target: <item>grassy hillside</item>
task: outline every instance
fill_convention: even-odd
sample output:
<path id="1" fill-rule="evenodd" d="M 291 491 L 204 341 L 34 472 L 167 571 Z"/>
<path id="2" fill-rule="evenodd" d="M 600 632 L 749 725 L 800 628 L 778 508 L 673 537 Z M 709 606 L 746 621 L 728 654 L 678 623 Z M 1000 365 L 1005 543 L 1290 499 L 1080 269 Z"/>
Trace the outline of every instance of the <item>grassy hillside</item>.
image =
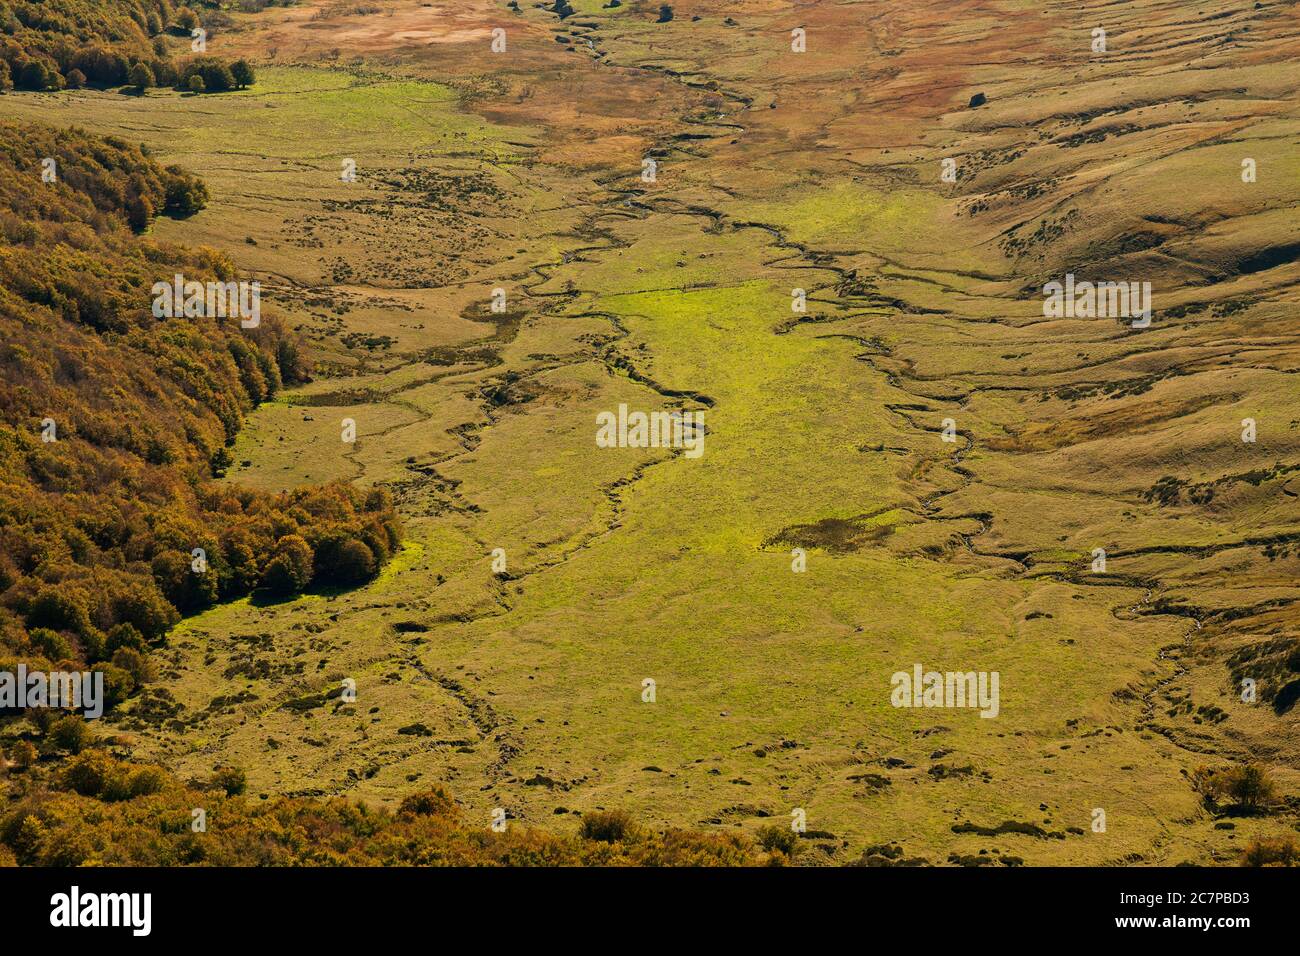
<path id="1" fill-rule="evenodd" d="M 1102 56 L 1073 4 L 694 2 L 661 24 L 653 6 L 576 0 L 572 16 L 541 6 L 389 0 L 361 6 L 322 1 L 231 17 L 226 49 L 258 66 L 259 86 L 203 102 L 166 90 L 135 98 L 88 90 L 9 96 L 15 114 L 145 139 L 163 161 L 202 171 L 213 195 L 204 212 L 154 225 L 154 237 L 221 248 L 243 274 L 261 276 L 283 320 L 302 335 L 317 372 L 257 407 L 233 443 L 226 481 L 279 494 L 336 478 L 390 493 L 407 538 L 384 570 L 361 589 L 219 603 L 179 624 L 162 653 L 168 697 L 138 696 L 110 718 L 137 755 L 202 780 L 218 761 L 240 767 L 257 798 L 349 797 L 396 808 L 412 789 L 446 784 L 473 825 L 496 813 L 565 835 L 586 817 L 624 808 L 651 830 L 688 826 L 753 837 L 806 815 L 803 863 L 1204 864 L 1259 860 L 1255 840 L 1290 840 L 1300 819 L 1300 675 L 1297 337 L 1290 319 L 1300 286 L 1287 147 L 1300 127 L 1293 5 L 1150 0 L 1093 11 L 1110 38 Z M 704 413 L 705 454 L 593 446 L 595 416 L 619 406 Z M 890 677 L 915 665 L 1002 675 L 1000 713 L 894 707 Z M 1043 314 L 1042 285 L 1065 276 L 1151 282 L 1153 323 Z M 356 419 L 356 445 L 338 443 L 340 418 Z M 495 27 L 508 31 L 509 55 L 489 51 Z M 355 703 L 332 694 L 346 677 L 359 687 Z M 807 53 L 791 49 L 793 29 L 807 30 Z"/>

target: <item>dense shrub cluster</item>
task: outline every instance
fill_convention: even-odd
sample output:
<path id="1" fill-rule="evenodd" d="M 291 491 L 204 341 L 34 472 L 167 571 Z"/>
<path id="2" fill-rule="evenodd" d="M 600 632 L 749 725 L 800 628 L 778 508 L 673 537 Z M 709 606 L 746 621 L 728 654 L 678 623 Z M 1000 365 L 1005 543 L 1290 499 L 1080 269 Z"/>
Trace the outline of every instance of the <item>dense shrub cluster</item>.
<path id="1" fill-rule="evenodd" d="M 182 615 L 261 588 L 270 596 L 288 596 L 309 587 L 350 587 L 373 577 L 398 544 L 399 527 L 387 494 L 338 484 L 271 495 L 227 487 L 211 481 L 229 461 L 228 449 L 247 411 L 305 375 L 295 340 L 265 311 L 258 329 L 241 330 L 237 320 L 211 317 L 160 319 L 151 315 L 152 283 L 182 272 L 188 279 L 234 281 L 234 268 L 222 255 L 155 244 L 133 233 L 156 210 L 200 206 L 206 194 L 196 180 L 176 169 L 164 170 L 134 146 L 85 134 L 0 123 L 0 667 L 25 662 L 40 669 L 64 661 L 104 669 L 111 700 L 120 700 L 148 679 L 147 652 Z M 41 182 L 41 159 L 56 159 L 58 181 Z"/>
<path id="2" fill-rule="evenodd" d="M 196 76 L 202 80 L 202 92 L 224 92 L 248 86 L 254 82 L 254 74 L 247 62 L 242 60 L 229 64 L 216 58 L 203 56 L 190 59 L 179 67 L 174 85 L 182 89 L 193 89 L 192 81 Z"/>
<path id="3" fill-rule="evenodd" d="M 1250 844 L 1243 853 L 1241 865 L 1251 867 L 1293 867 L 1300 866 L 1300 845 L 1294 837 L 1288 835 L 1284 836 L 1257 839 Z"/>
<path id="4" fill-rule="evenodd" d="M 185 786 L 157 767 L 124 763 L 101 751 L 89 749 L 40 780 L 28 779 L 33 772 L 10 768 L 22 793 L 0 816 L 0 859 L 24 865 L 203 865 L 236 866 L 311 865 L 456 865 L 460 866 L 563 865 L 737 866 L 773 862 L 740 835 L 677 830 L 654 834 L 632 826 L 598 827 L 599 836 L 561 836 L 515 826 L 501 833 L 469 826 L 451 798 L 440 789 L 406 798 L 395 813 L 351 801 L 289 798 L 251 799 L 231 795 L 223 779 Z M 206 808 L 207 832 L 192 832 L 192 808 Z"/>
<path id="5" fill-rule="evenodd" d="M 177 64 L 172 52 L 189 50 L 189 31 L 201 24 L 194 9 L 165 0 L 0 0 L 0 90 L 11 88 L 41 91 L 87 86 L 114 87 L 130 84 L 140 89 L 158 85 L 188 89 L 191 76 L 202 75 L 209 93 L 249 86 L 254 81 L 253 72 L 245 61 L 230 63 L 205 57 Z M 214 24 L 203 23 L 210 30 Z"/>
<path id="6" fill-rule="evenodd" d="M 125 314 L 138 312 L 138 282 L 146 277 L 134 271 L 127 274 L 123 285 L 94 282 L 92 274 L 75 283 L 75 276 L 60 276 L 62 283 L 45 282 L 59 267 L 86 265 L 95 253 L 72 236 L 79 226 L 88 226 L 107 247 L 122 246 L 112 234 L 115 219 L 125 219 L 135 232 L 143 230 L 157 213 L 184 217 L 203 209 L 209 196 L 203 182 L 175 165 L 163 169 L 149 159 L 143 149 L 116 138 L 97 139 L 75 129 L 64 130 L 0 123 L 0 165 L 5 169 L 5 181 L 0 184 L 0 230 L 11 247 L 5 262 L 7 271 L 0 280 L 28 298 L 56 307 L 74 322 L 87 318 L 114 322 L 116 331 L 126 331 Z M 28 270 L 46 258 L 46 240 L 68 247 L 60 253 L 89 252 L 82 260 L 57 263 L 26 278 Z M 234 273 L 226 260 L 206 254 L 189 258 L 205 271 L 224 277 Z M 41 183 L 42 161 L 53 160 L 57 183 Z"/>
<path id="7" fill-rule="evenodd" d="M 1193 783 L 1203 795 L 1211 809 L 1237 815 L 1248 815 L 1268 812 L 1277 800 L 1277 789 L 1266 769 L 1257 764 L 1230 765 L 1223 769 L 1200 768 L 1193 774 Z"/>
<path id="8" fill-rule="evenodd" d="M 175 473 L 167 475 L 167 500 L 148 501 L 92 493 L 48 494 L 45 489 L 0 477 L 0 587 L 0 665 L 8 654 L 34 661 L 118 662 L 121 647 L 143 650 L 159 642 L 180 617 L 263 588 L 268 597 L 288 597 L 308 588 L 353 587 L 372 578 L 399 544 L 401 530 L 385 491 L 362 491 L 342 483 L 270 495 L 213 484 L 191 485 Z M 146 474 L 176 472 L 176 468 L 145 468 Z"/>

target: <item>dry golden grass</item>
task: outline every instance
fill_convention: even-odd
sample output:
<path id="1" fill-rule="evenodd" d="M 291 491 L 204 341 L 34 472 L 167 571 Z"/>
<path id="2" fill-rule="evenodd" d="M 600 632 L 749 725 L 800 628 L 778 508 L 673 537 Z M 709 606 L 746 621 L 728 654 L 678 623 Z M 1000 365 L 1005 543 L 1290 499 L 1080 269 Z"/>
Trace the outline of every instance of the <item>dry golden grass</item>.
<path id="1" fill-rule="evenodd" d="M 568 811 L 629 810 L 641 822 L 752 830 L 804 808 L 816 848 L 800 862 L 845 862 L 890 841 L 935 864 L 989 850 L 1038 864 L 1221 862 L 1295 824 L 1294 810 L 1218 824 L 1190 782 L 1196 767 L 1260 759 L 1284 796 L 1299 794 L 1297 711 L 1272 704 L 1296 675 L 1300 435 L 1294 208 L 1298 13 L 1292 6 L 1147 1 L 1117 6 L 987 0 L 915 4 L 682 2 L 672 24 L 655 24 L 648 5 L 583 2 L 563 24 L 545 9 L 401 1 L 376 14 L 315 16 L 320 3 L 266 11 L 224 38 L 232 54 L 258 56 L 266 84 L 183 118 L 173 97 L 63 96 L 54 117 L 140 137 L 209 178 L 213 207 L 170 238 L 218 243 L 252 271 L 285 276 L 281 308 L 295 311 L 336 372 L 257 414 L 236 450 L 233 479 L 272 488 L 339 475 L 393 487 L 412 540 L 376 584 L 353 594 L 264 608 L 233 605 L 184 623 L 174 639 L 167 687 L 186 708 L 186 727 L 141 729 L 138 751 L 189 773 L 226 761 L 247 768 L 252 793 L 356 794 L 395 803 L 413 787 L 445 782 L 475 819 L 501 805 L 528 822 L 570 830 Z M 593 448 L 594 415 L 618 406 L 705 408 L 709 431 L 704 457 Z M 1156 314 L 1148 330 L 1114 319 L 1045 319 L 1040 288 L 1063 274 L 1152 282 Z M 1001 715 L 891 708 L 890 675 L 917 662 L 940 669 L 1000 671 Z M 442 219 L 411 188 L 413 169 L 498 185 L 500 196 L 452 193 Z M 358 705 L 299 711 L 285 705 L 351 675 L 362 689 Z M 228 668 L 247 660 L 303 663 L 302 673 L 227 679 Z M 477 320 L 498 285 L 520 315 L 501 330 Z M 349 194 L 330 175 L 354 151 L 367 174 Z M 348 451 L 334 434 L 345 414 L 357 418 L 361 440 Z M 486 45 L 500 21 L 515 53 L 495 60 Z M 392 336 L 384 348 L 348 347 L 347 333 Z M 421 123 L 396 121 L 393 103 L 419 101 Z M 638 179 L 647 149 L 660 159 L 657 183 Z M 808 314 L 791 315 L 791 289 L 808 290 Z M 1092 28 L 1106 26 L 1109 53 L 1091 53 Z M 1261 702 L 1242 702 L 1240 679 L 1254 676 Z M 789 52 L 792 28 L 807 29 L 808 53 Z M 15 110 L 45 110 L 46 99 L 18 95 Z M 793 546 L 807 549 L 807 572 L 791 573 Z M 1258 182 L 1242 183 L 1242 159 L 1257 159 Z M 508 575 L 491 572 L 496 547 L 507 551 Z M 1241 442 L 1242 419 L 1256 419 L 1258 441 Z M 1089 571 L 1096 547 L 1108 551 L 1105 573 Z M 956 183 L 940 180 L 943 159 L 956 159 Z M 333 278 L 337 260 L 367 275 Z"/>

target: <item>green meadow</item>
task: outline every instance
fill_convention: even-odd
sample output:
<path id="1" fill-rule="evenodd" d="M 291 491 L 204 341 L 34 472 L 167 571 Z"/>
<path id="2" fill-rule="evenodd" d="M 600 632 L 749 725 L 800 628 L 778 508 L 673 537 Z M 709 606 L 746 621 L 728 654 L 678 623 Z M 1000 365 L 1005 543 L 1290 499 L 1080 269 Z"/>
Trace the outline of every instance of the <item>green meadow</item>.
<path id="1" fill-rule="evenodd" d="M 570 831 L 577 813 L 618 807 L 653 825 L 756 829 L 807 812 L 807 862 L 848 862 L 886 843 L 932 863 L 990 854 L 1008 864 L 1210 863 L 1275 825 L 1261 817 L 1218 829 L 1188 775 L 1250 749 L 1193 720 L 1196 706 L 1234 707 L 1223 651 L 1199 642 L 1207 613 L 1295 599 L 1293 556 L 1267 561 L 1252 535 L 1294 538 L 1295 510 L 1231 477 L 1295 458 L 1294 351 L 1231 368 L 1227 355 L 1257 342 L 1294 349 L 1283 321 L 1295 276 L 1203 283 L 1200 308 L 1137 339 L 1116 324 L 1046 323 L 1026 282 L 1115 239 L 1083 191 L 1114 218 L 1136 192 L 1209 210 L 1210 193 L 1186 194 L 1181 144 L 1124 179 L 1097 137 L 1053 145 L 1082 128 L 1030 61 L 1007 64 L 1003 114 L 959 114 L 1001 40 L 964 37 L 973 64 L 934 63 L 933 44 L 953 36 L 894 15 L 874 41 L 908 69 L 879 76 L 850 102 L 841 89 L 880 53 L 838 50 L 825 66 L 797 72 L 750 25 L 786 38 L 790 19 L 757 12 L 733 29 L 720 5 L 671 47 L 653 22 L 588 1 L 563 29 L 608 54 L 546 52 L 583 82 L 674 83 L 699 100 L 691 125 L 675 116 L 652 146 L 665 154 L 659 183 L 639 183 L 635 166 L 588 175 L 539 151 L 566 141 L 541 107 L 514 125 L 461 95 L 469 66 L 437 83 L 403 76 L 404 56 L 428 73 L 442 62 L 410 49 L 364 68 L 264 65 L 253 88 L 224 96 L 10 95 L 6 110 L 135 139 L 205 177 L 213 202 L 198 216 L 154 226 L 155 239 L 218 247 L 267 285 L 270 307 L 310 341 L 319 374 L 253 413 L 233 448 L 228 481 L 271 490 L 337 478 L 390 488 L 406 523 L 406 544 L 375 581 L 354 591 L 229 604 L 185 620 L 171 635 L 158 699 L 131 704 L 122 725 L 139 755 L 197 777 L 224 763 L 245 769 L 251 794 L 348 794 L 394 804 L 415 788 L 444 783 L 473 820 L 503 806 L 512 820 Z M 618 409 L 701 411 L 707 429 L 700 458 L 663 448 L 596 448 L 596 416 Z M 891 676 L 925 670 L 1000 673 L 1000 713 L 892 706 Z M 1146 492 L 1167 473 L 1226 486 L 1214 508 L 1162 504 Z M 1243 449 L 1225 439 L 1248 413 L 1271 423 L 1267 447 Z M 1296 124 L 1292 97 L 1282 128 L 1237 118 L 1265 151 Z M 1181 234 L 1187 262 L 1227 245 L 1212 229 Z M 1280 225 L 1234 204 L 1223 221 L 1274 237 Z M 939 160 L 955 152 L 969 167 L 959 189 L 938 182 Z M 1179 120 L 1174 93 L 1132 124 Z M 1165 288 L 1191 288 L 1176 256 L 1162 262 Z M 1260 713 L 1233 714 L 1256 740 L 1275 732 Z M 1039 228 L 1077 200 L 1079 230 Z M 817 10 L 826 30 L 843 29 L 852 4 Z M 1013 214 L 998 199 L 1025 179 L 1036 184 Z M 532 30 L 562 29 L 544 9 L 521 14 Z M 869 129 L 862 116 L 888 113 L 887 91 L 907 106 Z M 1095 547 L 1113 553 L 1104 576 L 1086 572 Z M 1285 744 L 1276 753 L 1283 790 L 1295 783 Z M 1138 188 L 1159 161 L 1172 169 L 1149 193 Z M 1135 110 L 1093 87 L 1077 97 Z M 1253 324 L 1220 303 L 1246 297 Z M 951 103 L 930 102 L 959 69 Z M 1288 470 L 1260 480 L 1266 490 L 1295 480 Z M 489 311 L 494 288 L 506 290 L 507 313 Z M 793 290 L 807 290 L 807 312 L 791 311 Z M 338 178 L 346 158 L 356 159 L 356 183 Z M 961 440 L 940 438 L 951 417 Z"/>

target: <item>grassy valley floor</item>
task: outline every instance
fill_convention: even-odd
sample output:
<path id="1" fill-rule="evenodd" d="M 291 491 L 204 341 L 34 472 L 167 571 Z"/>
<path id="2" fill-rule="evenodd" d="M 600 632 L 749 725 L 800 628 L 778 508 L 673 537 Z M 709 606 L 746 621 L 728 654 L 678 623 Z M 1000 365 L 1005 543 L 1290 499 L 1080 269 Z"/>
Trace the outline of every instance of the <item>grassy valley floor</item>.
<path id="1" fill-rule="evenodd" d="M 620 807 L 647 824 L 751 830 L 806 812 L 810 862 L 846 862 L 887 843 L 930 863 L 981 857 L 1038 864 L 1229 863 L 1251 838 L 1294 829 L 1300 785 L 1295 711 L 1277 705 L 1300 634 L 1300 409 L 1295 149 L 1300 142 L 1296 6 L 1145 1 L 1120 7 L 996 0 L 909 4 L 682 3 L 663 25 L 648 4 L 575 0 L 573 17 L 491 3 L 380 1 L 362 8 L 316 1 L 241 17 L 211 45 L 257 61 L 258 83 L 221 96 L 76 92 L 3 96 L 3 113 L 139 140 L 206 179 L 213 201 L 198 217 L 156 224 L 154 238 L 224 249 L 314 346 L 317 378 L 257 410 L 234 449 L 230 481 L 270 490 L 340 478 L 390 487 L 408 527 L 405 548 L 369 587 L 275 604 L 244 600 L 184 620 L 163 653 L 162 689 L 113 718 L 141 757 L 196 776 L 228 763 L 246 770 L 250 794 L 351 795 L 394 804 L 411 791 L 444 782 L 473 821 L 503 806 L 511 819 L 569 832 L 580 812 Z M 1156 313 L 1148 330 L 1109 318 L 1045 319 L 1040 287 L 1064 273 L 1152 281 Z M 594 446 L 596 415 L 619 407 L 704 412 L 704 453 Z M 1192 784 L 1195 769 L 1252 759 L 1265 763 L 1287 799 L 1278 814 L 1221 824 Z M 1000 712 L 892 707 L 891 676 L 918 663 L 935 670 L 999 672 Z M 1242 703 L 1241 677 L 1257 677 L 1264 699 Z M 1109 54 L 1089 50 L 1095 26 L 1108 27 Z M 346 677 L 357 683 L 355 704 L 332 693 Z M 494 26 L 507 30 L 507 53 L 489 51 Z M 807 29 L 807 53 L 790 51 L 794 28 Z M 1241 182 L 1245 157 L 1257 160 L 1258 182 Z M 1239 440 L 1246 417 L 1259 425 L 1255 444 Z"/>

